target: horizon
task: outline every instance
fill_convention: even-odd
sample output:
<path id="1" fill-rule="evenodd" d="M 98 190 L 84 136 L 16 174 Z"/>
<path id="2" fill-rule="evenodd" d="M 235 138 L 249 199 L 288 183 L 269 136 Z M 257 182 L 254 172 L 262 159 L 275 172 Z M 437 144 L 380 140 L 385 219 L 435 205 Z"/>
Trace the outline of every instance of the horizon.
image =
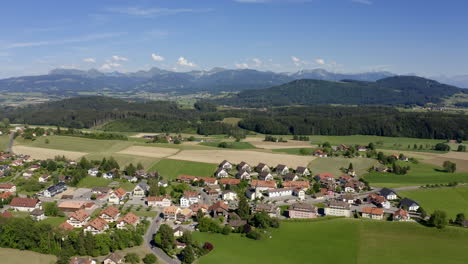
<path id="1" fill-rule="evenodd" d="M 84 70 L 94 68 L 104 72 L 134 72 L 155 67 L 166 70 L 185 72 L 196 70 L 208 70 L 216 67 L 278 72 L 296 72 L 302 69 L 322 68 L 330 72 L 354 73 L 387 71 L 399 75 L 411 74 L 425 77 L 444 76 L 450 77 L 468 74 L 468 55 L 464 50 L 468 43 L 468 37 L 460 33 L 468 26 L 468 20 L 463 12 L 468 6 L 468 2 L 454 1 L 445 6 L 438 1 L 422 1 L 346 0 L 325 1 L 319 0 L 244 0 L 168 1 L 127 0 L 69 3 L 59 1 L 41 2 L 25 0 L 5 3 L 0 12 L 4 33 L 0 41 L 0 78 L 46 74 L 52 69 L 65 68 Z"/>

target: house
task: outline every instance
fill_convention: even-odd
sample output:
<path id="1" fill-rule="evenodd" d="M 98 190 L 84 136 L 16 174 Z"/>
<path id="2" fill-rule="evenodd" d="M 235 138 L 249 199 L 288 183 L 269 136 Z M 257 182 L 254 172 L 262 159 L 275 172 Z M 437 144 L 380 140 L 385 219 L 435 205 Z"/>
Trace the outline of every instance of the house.
<path id="1" fill-rule="evenodd" d="M 140 183 L 136 185 L 133 191 L 133 196 L 136 197 L 145 197 L 147 192 L 148 192 L 150 188 L 148 184 L 145 183 L 147 182 L 140 182 Z"/>
<path id="2" fill-rule="evenodd" d="M 132 182 L 133 183 L 138 182 L 138 178 L 135 176 L 130 176 L 126 175 L 122 177 L 128 181 L 128 182 Z"/>
<path id="3" fill-rule="evenodd" d="M 92 193 L 95 194 L 100 195 L 109 193 L 112 189 L 109 187 L 93 187 L 92 189 Z"/>
<path id="4" fill-rule="evenodd" d="M 14 216 L 8 211 L 4 211 L 4 212 L 0 214 L 0 217 L 5 218 L 13 218 Z"/>
<path id="5" fill-rule="evenodd" d="M 292 188 L 293 190 L 293 195 L 298 197 L 301 200 L 305 200 L 305 191 L 301 188 Z"/>
<path id="6" fill-rule="evenodd" d="M 377 194 L 373 193 L 368 195 L 367 200 L 372 203 L 379 207 L 382 207 L 387 209 L 390 208 L 391 205 L 390 202 L 387 201 L 384 196 L 381 196 Z"/>
<path id="7" fill-rule="evenodd" d="M 270 168 L 265 164 L 264 163 L 260 163 L 255 167 L 255 171 L 259 173 L 266 171 L 266 172 L 270 172 Z"/>
<path id="8" fill-rule="evenodd" d="M 118 204 L 126 198 L 127 194 L 125 190 L 121 188 L 118 188 L 109 195 L 108 200 L 109 203 Z"/>
<path id="9" fill-rule="evenodd" d="M 76 257 L 72 257 L 70 260 L 69 264 L 96 264 L 96 261 L 90 258 L 84 258 Z"/>
<path id="10" fill-rule="evenodd" d="M 189 175 L 179 175 L 177 178 L 178 181 L 181 182 L 187 183 L 189 184 L 194 181 L 196 181 L 199 179 L 195 176 Z"/>
<path id="11" fill-rule="evenodd" d="M 208 186 L 204 188 L 204 191 L 210 196 L 214 198 L 217 198 L 220 194 L 220 189 L 218 188 L 213 187 L 213 185 L 209 186 Z M 215 186 L 217 186 L 216 184 Z"/>
<path id="12" fill-rule="evenodd" d="M 132 213 L 128 213 L 124 216 L 119 218 L 116 223 L 116 227 L 119 229 L 124 229 L 127 225 L 136 226 L 140 221 L 139 222 L 139 217 Z"/>
<path id="13" fill-rule="evenodd" d="M 96 177 L 98 175 L 99 171 L 97 168 L 91 168 L 90 170 L 89 168 L 87 172 L 89 176 Z"/>
<path id="14" fill-rule="evenodd" d="M 117 253 L 114 252 L 112 253 L 104 259 L 103 264 L 123 264 L 124 262 L 124 258 L 120 255 Z"/>
<path id="15" fill-rule="evenodd" d="M 226 204 L 222 201 L 219 201 L 209 207 L 208 210 L 211 215 L 211 216 L 215 217 L 221 215 L 225 216 L 226 218 L 229 212 L 228 209 L 228 205 Z"/>
<path id="16" fill-rule="evenodd" d="M 289 209 L 288 213 L 290 218 L 304 218 L 309 219 L 318 217 L 317 216 L 317 208 L 314 206 L 310 204 L 300 203 L 295 203 L 289 207 Z"/>
<path id="17" fill-rule="evenodd" d="M 23 160 L 20 159 L 18 160 L 13 161 L 10 165 L 14 167 L 18 167 L 23 165 Z"/>
<path id="18" fill-rule="evenodd" d="M 324 215 L 340 216 L 351 217 L 351 208 L 349 203 L 343 201 L 331 200 L 324 209 Z"/>
<path id="19" fill-rule="evenodd" d="M 267 193 L 268 197 L 272 198 L 277 197 L 292 196 L 293 194 L 293 189 L 291 188 L 280 188 L 278 189 L 271 189 L 267 190 Z"/>
<path id="20" fill-rule="evenodd" d="M 383 218 L 384 212 L 382 208 L 364 207 L 361 212 L 362 212 L 362 217 L 364 218 L 368 218 L 376 220 L 383 220 Z"/>
<path id="21" fill-rule="evenodd" d="M 344 192 L 348 193 L 352 193 L 356 192 L 355 186 L 352 182 L 349 182 L 345 183 L 343 187 L 344 187 Z"/>
<path id="22" fill-rule="evenodd" d="M 24 198 L 14 197 L 10 203 L 10 207 L 18 211 L 22 211 L 31 212 L 35 209 L 42 209 L 41 206 L 41 202 L 39 199 L 31 198 Z"/>
<path id="23" fill-rule="evenodd" d="M 251 186 L 252 187 L 260 191 L 264 191 L 269 189 L 273 189 L 276 188 L 276 182 L 274 181 L 268 181 L 256 180 L 252 180 L 250 184 Z"/>
<path id="24" fill-rule="evenodd" d="M 276 173 L 277 173 L 281 175 L 285 175 L 289 172 L 289 168 L 286 165 L 280 164 L 278 165 L 277 165 L 275 169 Z"/>
<path id="25" fill-rule="evenodd" d="M 387 188 L 382 188 L 378 193 L 382 196 L 386 198 L 384 199 L 390 200 L 394 200 L 398 199 L 396 192 L 391 189 Z"/>
<path id="26" fill-rule="evenodd" d="M 117 221 L 118 217 L 120 216 L 120 212 L 119 209 L 113 206 L 110 206 L 104 209 L 99 213 L 99 217 L 109 223 L 111 223 Z"/>
<path id="27" fill-rule="evenodd" d="M 87 224 L 84 229 L 84 232 L 89 232 L 93 234 L 99 234 L 104 233 L 107 229 L 108 231 L 109 227 L 108 222 L 103 219 L 99 217 L 98 217 L 94 219 Z"/>
<path id="28" fill-rule="evenodd" d="M 283 187 L 286 188 L 300 188 L 305 191 L 307 191 L 310 187 L 310 183 L 307 181 L 286 181 L 288 182 L 283 182 Z"/>
<path id="29" fill-rule="evenodd" d="M 296 173 L 296 174 L 300 175 L 304 177 L 306 177 L 310 175 L 310 172 L 308 168 L 299 166 L 298 168 L 297 166 Z"/>
<path id="30" fill-rule="evenodd" d="M 220 178 L 224 178 L 229 177 L 228 170 L 224 168 L 221 167 L 217 169 L 214 175 L 216 177 Z"/>
<path id="31" fill-rule="evenodd" d="M 416 211 L 418 210 L 420 206 L 416 201 L 406 198 L 405 198 L 400 201 L 399 208 L 408 208 L 409 211 Z"/>
<path id="32" fill-rule="evenodd" d="M 224 185 L 222 186 L 231 185 L 236 185 L 240 184 L 241 180 L 239 179 L 230 179 L 224 178 L 219 180 L 219 184 Z"/>
<path id="33" fill-rule="evenodd" d="M 163 213 L 164 219 L 169 220 L 176 220 L 177 214 L 182 210 L 179 207 L 175 206 L 168 206 L 170 207 L 166 207 L 163 209 Z"/>
<path id="34" fill-rule="evenodd" d="M 221 162 L 219 166 L 219 168 L 221 168 L 227 170 L 231 170 L 232 168 L 232 164 L 230 163 L 226 160 L 225 160 Z"/>
<path id="35" fill-rule="evenodd" d="M 201 210 L 204 215 L 207 211 L 209 207 L 208 205 L 204 204 L 195 203 L 195 204 L 190 205 L 189 209 L 191 209 L 194 214 L 199 213 L 197 212 Z"/>
<path id="36" fill-rule="evenodd" d="M 409 215 L 408 211 L 407 211 L 403 209 L 398 209 L 393 215 L 393 221 L 411 221 L 411 219 Z"/>
<path id="37" fill-rule="evenodd" d="M 42 175 L 38 178 L 38 182 L 41 183 L 46 183 L 50 178 L 51 177 L 50 174 L 43 174 L 45 175 Z"/>
<path id="38" fill-rule="evenodd" d="M 213 177 L 199 177 L 198 179 L 199 181 L 203 181 L 206 184 L 214 185 L 218 184 L 218 179 Z"/>
<path id="39" fill-rule="evenodd" d="M 113 172 L 110 172 L 102 174 L 102 178 L 107 179 L 113 179 L 114 175 L 114 174 Z"/>
<path id="40" fill-rule="evenodd" d="M 68 223 L 66 222 L 64 222 L 58 226 L 61 229 L 66 231 L 70 231 L 74 229 L 74 227 Z"/>
<path id="41" fill-rule="evenodd" d="M 188 208 L 183 208 L 177 213 L 176 218 L 176 220 L 182 223 L 185 222 L 189 221 L 191 217 L 193 214 L 192 210 Z"/>
<path id="42" fill-rule="evenodd" d="M 222 199 L 226 201 L 230 201 L 238 199 L 237 198 L 237 193 L 231 190 L 227 190 L 222 193 Z"/>
<path id="43" fill-rule="evenodd" d="M 363 146 L 358 146 L 357 149 L 357 151 L 362 152 L 363 152 L 367 151 L 367 147 Z"/>
<path id="44" fill-rule="evenodd" d="M 67 219 L 66 222 L 71 225 L 75 228 L 80 228 L 86 225 L 90 219 L 90 214 L 85 211 L 86 210 L 80 209 L 82 210 L 79 210 L 70 214 Z"/>
<path id="45" fill-rule="evenodd" d="M 24 172 L 22 175 L 24 179 L 28 179 L 32 177 L 33 175 L 33 173 L 28 171 L 29 172 Z"/>
<path id="46" fill-rule="evenodd" d="M 12 196 L 14 195 L 10 192 L 3 192 L 5 193 L 0 193 L 0 200 L 3 201 L 7 199 Z"/>
<path id="47" fill-rule="evenodd" d="M 354 202 L 354 198 L 352 194 L 348 193 L 347 193 L 343 195 L 342 196 L 342 201 L 343 201 L 349 204 L 353 204 Z"/>
<path id="48" fill-rule="evenodd" d="M 43 191 L 43 196 L 48 197 L 52 197 L 65 191 L 66 189 L 67 191 L 67 187 L 64 182 L 59 182 L 59 183 L 50 187 Z"/>
<path id="49" fill-rule="evenodd" d="M 253 188 L 254 189 L 247 189 L 245 193 L 246 197 L 251 200 L 254 200 L 263 196 L 257 189 Z"/>
<path id="50" fill-rule="evenodd" d="M 243 161 L 242 162 L 238 164 L 236 168 L 237 168 L 238 171 L 244 171 L 251 172 L 251 168 L 250 165 Z"/>
<path id="51" fill-rule="evenodd" d="M 158 187 L 163 187 L 165 188 L 169 186 L 168 181 L 164 180 L 160 180 L 162 181 L 158 181 Z"/>
<path id="52" fill-rule="evenodd" d="M 180 206 L 184 208 L 188 207 L 192 204 L 200 202 L 199 201 L 200 196 L 198 192 L 194 191 L 186 191 L 180 199 Z"/>
<path id="53" fill-rule="evenodd" d="M 249 180 L 250 178 L 250 173 L 248 171 L 244 170 L 240 170 L 240 172 L 239 170 L 235 176 L 238 179 L 245 180 Z"/>
<path id="54" fill-rule="evenodd" d="M 258 203 L 260 204 L 256 204 L 252 209 L 252 213 L 263 212 L 267 213 L 270 217 L 279 217 L 280 215 L 281 209 L 277 206 L 273 204 Z"/>
<path id="55" fill-rule="evenodd" d="M 0 192 L 8 192 L 15 193 L 16 191 L 16 185 L 8 183 L 4 183 L 0 184 Z"/>
<path id="56" fill-rule="evenodd" d="M 315 150 L 313 153 L 314 156 L 321 157 L 326 157 L 328 156 L 327 153 L 322 150 Z"/>
<path id="57" fill-rule="evenodd" d="M 85 208 L 86 204 L 85 202 L 77 201 L 63 201 L 65 202 L 61 202 L 58 206 L 59 210 L 60 210 L 63 212 L 75 212 L 77 211 Z"/>
<path id="58" fill-rule="evenodd" d="M 336 178 L 335 177 L 332 173 L 320 173 L 322 174 L 318 174 L 314 176 L 314 179 L 318 181 L 322 180 L 327 181 L 332 181 Z"/>
<path id="59" fill-rule="evenodd" d="M 174 237 L 181 237 L 187 230 L 181 226 L 176 227 L 174 230 L 173 228 L 173 233 Z"/>
<path id="60" fill-rule="evenodd" d="M 151 196 L 147 197 L 147 202 L 148 206 L 162 207 L 166 207 L 171 206 L 171 197 L 166 195 L 167 196 Z"/>
<path id="61" fill-rule="evenodd" d="M 268 181 L 273 181 L 274 179 L 272 174 L 268 171 L 263 171 L 259 173 L 258 178 L 259 180 Z"/>
<path id="62" fill-rule="evenodd" d="M 37 221 L 40 221 L 45 219 L 46 217 L 43 210 L 37 208 L 32 211 L 31 212 L 30 214 L 33 219 Z"/>
<path id="63" fill-rule="evenodd" d="M 288 173 L 285 175 L 283 175 L 283 181 L 285 182 L 292 181 L 296 181 L 300 178 L 294 173 Z"/>

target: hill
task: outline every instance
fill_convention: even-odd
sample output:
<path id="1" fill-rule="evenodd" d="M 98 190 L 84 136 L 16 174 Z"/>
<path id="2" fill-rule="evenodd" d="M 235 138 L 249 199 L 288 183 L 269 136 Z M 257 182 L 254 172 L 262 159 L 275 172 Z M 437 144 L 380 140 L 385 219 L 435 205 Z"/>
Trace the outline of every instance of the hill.
<path id="1" fill-rule="evenodd" d="M 287 105 L 307 105 L 330 104 L 355 105 L 424 105 L 430 103 L 441 103 L 443 98 L 449 97 L 457 93 L 463 93 L 467 91 L 456 87 L 439 83 L 436 81 L 414 76 L 395 76 L 382 79 L 375 82 L 354 81 L 354 80 L 333 81 L 315 80 L 306 79 L 293 81 L 289 83 L 266 89 L 245 90 L 235 95 L 225 98 L 217 100 L 218 103 L 228 105 L 255 107 L 282 106 Z"/>

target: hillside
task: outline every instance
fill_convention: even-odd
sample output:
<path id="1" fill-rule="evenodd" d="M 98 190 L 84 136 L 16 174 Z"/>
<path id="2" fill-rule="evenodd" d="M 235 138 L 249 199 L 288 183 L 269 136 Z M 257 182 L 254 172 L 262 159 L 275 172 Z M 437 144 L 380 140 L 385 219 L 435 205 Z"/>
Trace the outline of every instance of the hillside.
<path id="1" fill-rule="evenodd" d="M 466 90 L 427 79 L 413 76 L 396 76 L 382 79 L 375 82 L 370 82 L 347 80 L 337 82 L 333 81 L 315 80 L 306 79 L 293 81 L 289 83 L 266 89 L 246 90 L 227 98 L 216 101 L 221 104 L 237 106 L 260 107 L 292 105 L 342 104 L 347 105 L 424 105 L 430 103 L 436 104 L 442 102 L 442 99 L 458 93 L 464 93 Z"/>

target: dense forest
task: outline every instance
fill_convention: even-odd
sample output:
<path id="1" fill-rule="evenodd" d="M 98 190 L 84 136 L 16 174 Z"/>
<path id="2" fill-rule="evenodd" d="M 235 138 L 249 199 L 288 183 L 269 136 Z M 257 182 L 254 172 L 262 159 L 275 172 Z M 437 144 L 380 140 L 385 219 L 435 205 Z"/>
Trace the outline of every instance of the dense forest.
<path id="1" fill-rule="evenodd" d="M 249 131 L 270 134 L 314 135 L 353 135 L 357 134 L 368 135 L 445 139 L 468 139 L 468 115 L 452 114 L 437 112 L 418 113 L 414 112 L 400 112 L 396 108 L 385 106 L 333 106 L 327 105 L 275 107 L 267 109 L 233 109 L 217 110 L 216 106 L 209 102 L 200 102 L 196 104 L 194 109 L 181 109 L 173 102 L 128 102 L 117 99 L 102 97 L 82 97 L 21 108 L 4 108 L 0 113 L 0 118 L 7 118 L 13 123 L 22 123 L 34 125 L 55 125 L 76 128 L 88 128 L 96 126 L 108 131 L 153 132 L 167 132 L 172 133 L 189 132 L 203 135 L 224 134 L 236 137 L 242 137 Z M 238 125 L 231 125 L 219 122 L 228 117 L 242 118 Z"/>
<path id="2" fill-rule="evenodd" d="M 245 90 L 235 95 L 217 100 L 215 102 L 226 105 L 253 107 L 284 106 L 289 105 L 307 105 L 330 104 L 355 105 L 424 105 L 430 103 L 436 104 L 442 102 L 442 99 L 457 93 L 464 93 L 468 91 L 452 86 L 439 83 L 435 81 L 419 77 L 411 76 L 397 76 L 386 78 L 373 82 L 346 80 L 338 82 L 303 79 L 267 89 Z"/>

